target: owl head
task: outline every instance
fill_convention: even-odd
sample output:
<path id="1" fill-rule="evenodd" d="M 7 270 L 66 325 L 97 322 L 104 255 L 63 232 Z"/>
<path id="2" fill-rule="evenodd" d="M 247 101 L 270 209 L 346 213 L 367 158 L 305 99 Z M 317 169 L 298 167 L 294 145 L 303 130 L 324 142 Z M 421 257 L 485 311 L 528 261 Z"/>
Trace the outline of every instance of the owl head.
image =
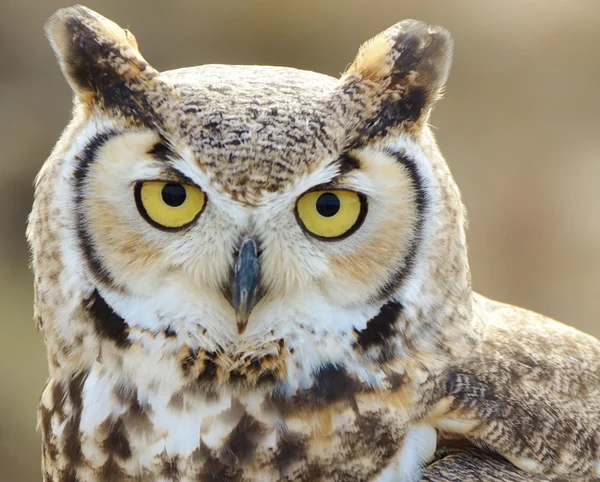
<path id="1" fill-rule="evenodd" d="M 452 41 L 447 31 L 412 20 L 402 21 L 364 44 L 340 80 L 308 71 L 280 67 L 208 65 L 159 73 L 142 57 L 132 34 L 91 10 L 79 6 L 58 11 L 48 22 L 46 30 L 63 72 L 75 95 L 73 119 L 37 178 L 35 202 L 28 230 L 36 279 L 36 317 L 46 336 L 51 370 L 69 373 L 99 362 L 115 376 L 149 386 L 256 387 L 277 384 L 289 392 L 308 385 L 314 373 L 326 367 L 340 367 L 371 386 L 382 383 L 400 360 L 442 359 L 470 336 L 471 291 L 464 236 L 464 212 L 457 189 L 428 126 L 430 111 L 442 93 L 451 63 Z"/>

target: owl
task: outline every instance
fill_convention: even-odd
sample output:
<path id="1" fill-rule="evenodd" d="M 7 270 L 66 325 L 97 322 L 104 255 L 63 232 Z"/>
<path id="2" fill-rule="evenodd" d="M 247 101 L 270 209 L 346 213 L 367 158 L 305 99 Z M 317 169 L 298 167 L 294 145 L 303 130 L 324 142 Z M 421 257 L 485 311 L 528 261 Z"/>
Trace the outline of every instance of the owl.
<path id="1" fill-rule="evenodd" d="M 364 44 L 341 78 L 282 67 L 211 65 L 160 72 L 145 62 L 131 33 L 83 6 L 59 10 L 46 24 L 47 33 L 75 99 L 72 120 L 37 177 L 34 203 L 28 226 L 35 286 L 35 317 L 47 347 L 49 378 L 40 400 L 43 478 L 47 482 L 128 481 L 201 482 L 346 481 L 350 482 L 591 480 L 600 476 L 600 343 L 591 337 L 535 313 L 490 300 L 472 291 L 465 236 L 466 213 L 457 187 L 428 127 L 430 112 L 442 93 L 451 64 L 452 38 L 445 29 L 404 20 Z"/>

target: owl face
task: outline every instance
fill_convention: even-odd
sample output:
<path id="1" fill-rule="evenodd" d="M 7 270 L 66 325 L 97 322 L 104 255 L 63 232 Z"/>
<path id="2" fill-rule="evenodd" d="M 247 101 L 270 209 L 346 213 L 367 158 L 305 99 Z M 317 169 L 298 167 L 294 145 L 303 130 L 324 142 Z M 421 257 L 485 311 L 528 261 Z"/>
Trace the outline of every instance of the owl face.
<path id="1" fill-rule="evenodd" d="M 393 260 L 401 260 L 410 249 L 419 217 L 418 192 L 409 170 L 391 153 L 369 147 L 339 156 L 328 156 L 283 184 L 280 191 L 262 191 L 263 178 L 250 171 L 240 179 L 223 178 L 222 185 L 210 169 L 200 169 L 191 147 L 170 145 L 168 157 L 159 159 L 154 155 L 163 141 L 151 130 L 136 131 L 102 136 L 93 161 L 88 167 L 77 187 L 79 191 L 78 223 L 82 228 L 85 261 L 99 286 L 139 299 L 154 298 L 163 290 L 184 293 L 190 304 L 197 298 L 199 306 L 212 306 L 228 324 L 217 329 L 235 338 L 238 330 L 245 336 L 272 330 L 278 323 L 262 322 L 260 312 L 272 310 L 272 304 L 281 303 L 278 312 L 295 300 L 320 299 L 333 308 L 351 309 L 380 301 L 398 266 Z M 258 179 L 253 183 L 256 190 L 252 204 L 237 199 L 230 193 L 242 189 L 246 176 Z M 244 320 L 236 320 L 236 310 L 245 310 Z M 247 292 L 245 305 L 238 299 L 243 291 Z"/>
<path id="2" fill-rule="evenodd" d="M 115 350 L 135 351 L 136 356 L 120 357 L 120 368 L 137 375 L 146 368 L 154 374 L 159 365 L 185 379 L 206 378 L 221 385 L 284 382 L 298 389 L 309 372 L 325 364 L 348 366 L 368 383 L 377 385 L 380 349 L 389 328 L 380 313 L 402 304 L 410 307 L 415 293 L 427 294 L 422 285 L 428 268 L 424 237 L 440 229 L 426 214 L 446 207 L 443 196 L 461 204 L 455 191 L 443 192 L 440 180 L 448 175 L 426 125 L 430 109 L 440 93 L 448 71 L 451 45 L 446 32 L 401 24 L 366 44 L 341 80 L 295 69 L 243 66 L 207 66 L 160 73 L 145 63 L 130 33 L 82 7 L 77 16 L 57 17 L 47 27 L 64 72 L 77 96 L 76 116 L 51 158 L 58 181 L 51 180 L 43 169 L 39 182 L 60 221 L 61 278 L 69 280 L 60 297 L 68 292 L 77 315 L 55 321 L 57 337 L 65 342 L 64 364 L 76 350 L 64 335 L 77 322 L 90 327 L 94 343 L 105 346 L 104 355 Z M 51 229 L 49 220 L 33 215 L 30 231 Z M 98 350 L 76 355 L 92 362 Z"/>

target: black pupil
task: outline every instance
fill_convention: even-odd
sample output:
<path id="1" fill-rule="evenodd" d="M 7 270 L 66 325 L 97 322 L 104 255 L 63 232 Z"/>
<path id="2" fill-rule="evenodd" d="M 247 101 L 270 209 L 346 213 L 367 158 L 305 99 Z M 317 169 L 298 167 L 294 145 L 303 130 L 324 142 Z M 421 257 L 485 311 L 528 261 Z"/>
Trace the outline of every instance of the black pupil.
<path id="1" fill-rule="evenodd" d="M 339 212 L 340 208 L 340 202 L 339 197 L 332 193 L 323 193 L 318 197 L 316 204 L 316 208 L 319 214 L 324 217 L 331 217 L 335 215 Z"/>
<path id="2" fill-rule="evenodd" d="M 163 201 L 168 205 L 172 207 L 176 207 L 181 206 L 185 202 L 186 198 L 186 191 L 184 187 L 180 184 L 172 183 L 168 183 L 163 187 L 161 192 Z"/>

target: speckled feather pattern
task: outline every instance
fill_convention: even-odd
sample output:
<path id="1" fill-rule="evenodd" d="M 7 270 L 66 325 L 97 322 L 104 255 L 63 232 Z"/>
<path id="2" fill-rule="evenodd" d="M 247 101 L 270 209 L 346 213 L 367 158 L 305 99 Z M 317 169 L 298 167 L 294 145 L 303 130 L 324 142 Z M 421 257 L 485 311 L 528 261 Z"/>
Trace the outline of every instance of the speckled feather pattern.
<path id="1" fill-rule="evenodd" d="M 588 481 L 600 476 L 600 343 L 587 335 L 530 311 L 494 302 L 472 292 L 465 237 L 466 215 L 459 191 L 427 125 L 430 110 L 441 95 L 450 67 L 452 39 L 445 29 L 405 20 L 366 43 L 341 79 L 284 67 L 209 65 L 159 73 L 143 59 L 132 34 L 83 6 L 59 11 L 47 24 L 47 32 L 76 99 L 74 117 L 39 174 L 28 232 L 35 278 L 35 317 L 47 347 L 50 378 L 41 397 L 39 415 L 43 444 L 44 481 L 413 481 Z M 294 213 L 295 202 L 304 192 L 321 187 L 359 191 L 368 199 L 368 214 L 359 230 L 341 242 L 322 242 L 303 232 Z M 134 205 L 132 185 L 148 178 L 196 184 L 206 193 L 207 205 L 195 224 L 177 233 L 160 231 L 143 220 Z M 249 234 L 259 240 L 263 299 L 256 305 L 245 332 L 236 332 L 234 312 L 227 298 L 232 267 L 241 238 Z"/>
<path id="2" fill-rule="evenodd" d="M 160 113 L 167 132 L 177 132 L 196 151 L 201 168 L 209 170 L 214 183 L 233 198 L 251 204 L 258 202 L 264 192 L 281 192 L 288 188 L 291 181 L 311 171 L 320 160 L 329 158 L 342 149 L 345 139 L 344 118 L 336 116 L 331 104 L 331 93 L 337 81 L 325 75 L 286 68 L 271 67 L 239 66 L 233 72 L 230 66 L 209 65 L 200 67 L 182 69 L 165 73 L 160 78 L 173 88 L 169 96 L 178 100 L 176 111 L 170 101 Z M 258 79 L 269 78 L 268 84 Z"/>

